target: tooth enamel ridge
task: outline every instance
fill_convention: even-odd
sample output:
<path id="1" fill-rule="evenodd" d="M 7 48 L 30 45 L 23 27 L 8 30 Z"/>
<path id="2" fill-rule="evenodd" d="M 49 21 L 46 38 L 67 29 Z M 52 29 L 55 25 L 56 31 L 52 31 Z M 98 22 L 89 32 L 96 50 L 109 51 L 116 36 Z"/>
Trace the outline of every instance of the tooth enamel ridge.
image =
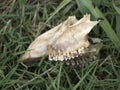
<path id="1" fill-rule="evenodd" d="M 85 54 L 85 49 L 83 47 L 79 49 L 68 53 L 59 54 L 60 52 L 55 55 L 53 54 L 49 55 L 49 60 L 52 61 L 52 60 L 57 61 L 65 61 L 69 60 L 74 59 L 79 56 L 83 56 L 81 55 Z M 57 54 L 58 54 L 58 55 L 57 56 Z"/>

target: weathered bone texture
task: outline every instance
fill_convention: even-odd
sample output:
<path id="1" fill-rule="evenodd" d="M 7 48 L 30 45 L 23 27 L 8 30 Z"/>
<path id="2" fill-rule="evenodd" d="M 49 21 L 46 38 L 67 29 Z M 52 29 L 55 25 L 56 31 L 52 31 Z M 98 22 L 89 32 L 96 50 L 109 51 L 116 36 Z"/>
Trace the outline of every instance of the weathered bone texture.
<path id="1" fill-rule="evenodd" d="M 96 21 L 90 21 L 90 16 L 89 14 L 85 14 L 82 19 L 78 20 L 77 20 L 75 16 L 69 16 L 68 19 L 57 26 L 51 29 L 38 37 L 32 42 L 23 56 L 22 55 L 21 61 L 30 60 L 28 59 L 33 59 L 41 57 L 45 55 L 47 55 L 49 56 L 49 60 L 61 61 L 71 59 L 77 57 L 79 56 L 77 55 L 83 55 L 86 51 L 86 50 L 90 45 L 89 41 L 88 40 L 88 34 L 94 26 L 100 22 L 100 20 Z"/>

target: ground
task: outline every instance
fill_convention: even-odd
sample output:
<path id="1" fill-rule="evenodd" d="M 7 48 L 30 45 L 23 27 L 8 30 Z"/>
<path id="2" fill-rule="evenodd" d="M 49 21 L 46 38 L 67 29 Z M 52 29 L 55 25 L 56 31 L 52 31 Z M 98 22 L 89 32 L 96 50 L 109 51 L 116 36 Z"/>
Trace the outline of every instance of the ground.
<path id="1" fill-rule="evenodd" d="M 97 2 L 94 0 L 1 0 L 0 3 L 0 41 L 0 89 L 3 90 L 60 90 L 120 90 L 120 53 L 120 10 L 119 5 L 120 7 L 120 1 L 114 0 L 113 1 L 109 0 L 97 0 Z M 103 18 L 104 21 L 94 28 L 90 35 L 94 37 L 98 37 L 102 39 L 103 46 L 96 61 L 83 67 L 75 67 L 67 66 L 60 62 L 52 62 L 47 59 L 47 57 L 43 57 L 39 59 L 39 61 L 34 62 L 30 63 L 30 62 L 26 65 L 20 64 L 19 60 L 21 56 L 25 51 L 31 42 L 38 36 L 42 33 L 57 25 L 71 15 L 75 15 L 79 20 L 85 13 L 90 13 L 92 16 L 92 20 L 96 20 L 98 18 Z"/>

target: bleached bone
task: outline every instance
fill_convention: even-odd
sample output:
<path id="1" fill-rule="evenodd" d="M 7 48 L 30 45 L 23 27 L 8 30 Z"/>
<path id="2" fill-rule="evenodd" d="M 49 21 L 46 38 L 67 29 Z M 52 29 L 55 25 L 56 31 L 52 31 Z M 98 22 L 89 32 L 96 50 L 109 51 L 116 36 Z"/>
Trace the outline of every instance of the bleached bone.
<path id="1" fill-rule="evenodd" d="M 70 54 L 70 53 L 78 50 L 82 48 L 86 49 L 87 48 L 88 48 L 90 44 L 88 40 L 88 34 L 94 26 L 100 22 L 100 20 L 96 21 L 90 21 L 90 16 L 89 14 L 85 14 L 80 20 L 77 20 L 75 16 L 69 16 L 68 19 L 57 26 L 51 29 L 39 36 L 32 42 L 23 56 L 22 55 L 21 61 L 23 61 L 28 60 L 33 58 L 33 59 L 41 57 L 45 55 L 48 55 L 50 60 L 54 60 L 56 61 L 58 60 L 63 61 L 63 60 L 71 57 Z M 84 51 L 85 50 L 81 51 L 83 53 Z"/>

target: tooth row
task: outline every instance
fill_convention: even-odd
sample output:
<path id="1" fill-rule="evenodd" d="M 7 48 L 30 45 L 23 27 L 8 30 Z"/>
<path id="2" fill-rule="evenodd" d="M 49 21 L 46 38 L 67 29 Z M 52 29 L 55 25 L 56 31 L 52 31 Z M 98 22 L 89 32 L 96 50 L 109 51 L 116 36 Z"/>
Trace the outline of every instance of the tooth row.
<path id="1" fill-rule="evenodd" d="M 69 53 L 65 53 L 61 55 L 51 55 L 53 54 L 49 55 L 49 60 L 52 61 L 52 60 L 57 61 L 59 60 L 60 61 L 74 59 L 76 57 L 80 56 L 78 55 L 83 56 L 81 55 L 85 53 L 85 52 L 84 48 L 81 48 L 77 50 Z"/>

